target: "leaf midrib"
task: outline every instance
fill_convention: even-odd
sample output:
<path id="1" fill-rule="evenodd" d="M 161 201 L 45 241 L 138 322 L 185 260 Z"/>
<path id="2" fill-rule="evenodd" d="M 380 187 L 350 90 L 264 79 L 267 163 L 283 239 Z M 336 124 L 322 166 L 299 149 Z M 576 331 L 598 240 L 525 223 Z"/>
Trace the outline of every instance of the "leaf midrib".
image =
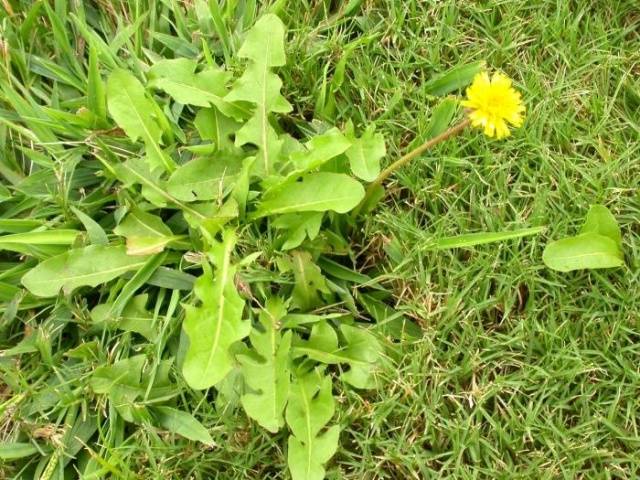
<path id="1" fill-rule="evenodd" d="M 272 326 L 270 330 L 270 336 L 271 354 L 270 363 L 272 368 L 273 380 L 273 384 L 274 390 L 273 390 L 272 413 L 272 417 L 277 424 L 278 421 L 278 410 L 277 405 L 278 401 L 277 396 L 277 386 L 276 386 L 278 374 L 277 367 L 277 359 L 278 345 L 275 326 L 273 316 L 269 313 L 272 320 Z"/>
<path id="2" fill-rule="evenodd" d="M 218 298 L 217 319 L 213 345 L 210 351 L 205 370 L 206 372 L 210 371 L 211 364 L 214 358 L 217 353 L 222 329 L 222 324 L 226 299 L 224 295 L 224 289 L 227 282 L 230 262 L 231 242 L 227 241 L 224 245 L 224 250 L 222 266 L 220 270 L 220 278 L 216 279 L 219 281 L 217 294 Z"/>
<path id="3" fill-rule="evenodd" d="M 307 455 L 307 461 L 306 476 L 308 477 L 311 467 L 312 460 L 311 458 L 313 441 L 313 437 L 311 433 L 311 407 L 310 402 L 306 394 L 306 391 L 303 384 L 299 385 L 299 386 L 303 403 L 305 407 L 305 420 L 307 427 L 307 447 L 306 451 Z"/>
<path id="4" fill-rule="evenodd" d="M 262 95 L 262 103 L 260 107 L 262 114 L 262 141 L 264 165 L 266 175 L 269 175 L 270 171 L 269 164 L 270 164 L 269 155 L 269 149 L 267 143 L 267 137 L 268 139 L 267 130 L 268 120 L 266 107 L 267 87 L 266 89 L 267 74 L 269 70 L 269 65 L 265 62 L 263 70 Z M 265 58 L 269 59 L 271 37 L 267 37 L 267 41 L 265 47 Z"/>
<path id="5" fill-rule="evenodd" d="M 167 170 L 171 170 L 170 166 L 166 164 L 164 157 L 164 153 L 158 144 L 156 139 L 154 139 L 146 123 L 138 110 L 138 107 L 131 96 L 129 90 L 126 88 L 124 88 L 124 94 L 127 98 L 129 102 L 133 107 L 132 111 L 133 110 L 139 122 L 142 126 L 145 135 L 143 135 L 143 140 L 147 146 L 150 144 L 162 161 L 162 162 Z M 143 92 L 143 98 L 146 102 L 150 101 L 145 97 Z M 154 120 L 149 119 L 150 123 Z"/>
<path id="6" fill-rule="evenodd" d="M 618 262 L 622 262 L 622 259 L 618 256 L 612 253 L 602 252 L 593 252 L 591 253 L 587 253 L 575 255 L 558 255 L 552 260 L 559 261 L 568 261 L 585 258 L 594 257 L 607 257 L 615 260 Z"/>

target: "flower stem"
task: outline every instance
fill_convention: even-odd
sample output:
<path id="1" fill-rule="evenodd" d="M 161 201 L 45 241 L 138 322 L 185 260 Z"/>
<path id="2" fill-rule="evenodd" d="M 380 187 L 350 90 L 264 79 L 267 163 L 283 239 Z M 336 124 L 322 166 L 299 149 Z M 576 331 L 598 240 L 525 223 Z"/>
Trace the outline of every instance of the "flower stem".
<path id="1" fill-rule="evenodd" d="M 403 156 L 394 162 L 380 173 L 377 177 L 367 188 L 364 198 L 352 213 L 352 218 L 356 217 L 375 191 L 377 187 L 381 185 L 384 181 L 396 171 L 436 145 L 462 132 L 466 127 L 470 125 L 470 121 L 467 117 L 459 123 L 451 127 L 444 132 L 432 138 Z"/>

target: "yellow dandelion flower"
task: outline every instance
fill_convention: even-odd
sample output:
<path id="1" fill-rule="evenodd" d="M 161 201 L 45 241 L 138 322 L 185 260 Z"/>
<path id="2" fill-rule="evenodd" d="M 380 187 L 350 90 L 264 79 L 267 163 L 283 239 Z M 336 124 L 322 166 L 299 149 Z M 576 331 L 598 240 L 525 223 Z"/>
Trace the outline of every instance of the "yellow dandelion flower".
<path id="1" fill-rule="evenodd" d="M 512 87 L 512 81 L 502 73 L 497 72 L 490 78 L 488 72 L 481 72 L 476 75 L 472 83 L 466 90 L 467 99 L 461 102 L 463 106 L 470 109 L 469 118 L 473 126 L 483 128 L 485 134 L 490 137 L 494 136 L 499 139 L 506 137 L 510 135 L 508 124 L 518 127 L 522 125 L 525 108 L 522 102 L 521 94 Z"/>

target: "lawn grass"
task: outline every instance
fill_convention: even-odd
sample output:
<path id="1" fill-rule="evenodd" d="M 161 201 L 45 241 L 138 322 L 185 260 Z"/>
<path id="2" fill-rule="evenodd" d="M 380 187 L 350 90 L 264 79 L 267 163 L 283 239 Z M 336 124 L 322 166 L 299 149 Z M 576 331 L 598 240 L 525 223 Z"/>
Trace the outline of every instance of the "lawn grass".
<path id="1" fill-rule="evenodd" d="M 492 141 L 471 130 L 403 169 L 389 185 L 389 197 L 362 229 L 359 264 L 380 276 L 394 293 L 394 307 L 423 327 L 423 338 L 395 348 L 397 365 L 385 374 L 386 384 L 376 392 L 340 391 L 337 421 L 342 425 L 341 448 L 328 467 L 329 479 L 472 478 L 637 478 L 640 473 L 640 238 L 640 15 L 634 1 L 405 1 L 345 2 L 345 6 L 299 0 L 271 5 L 289 27 L 288 65 L 280 70 L 284 94 L 294 106 L 291 122 L 316 119 L 341 125 L 350 118 L 359 126 L 373 122 L 386 137 L 389 161 L 426 138 L 431 113 L 439 100 L 428 94 L 428 81 L 454 65 L 481 60 L 513 77 L 527 101 L 526 124 L 505 141 Z M 53 452 L 78 447 L 81 467 L 94 461 L 96 474 L 116 478 L 287 478 L 284 435 L 272 436 L 259 429 L 239 410 L 217 409 L 211 398 L 178 382 L 179 403 L 208 427 L 217 445 L 208 451 L 170 435 L 128 425 L 108 410 L 113 407 L 83 387 L 95 364 L 173 346 L 180 319 L 167 319 L 160 342 L 141 346 L 126 335 L 104 334 L 97 342 L 112 349 L 76 353 L 90 359 L 84 367 L 68 360 L 60 349 L 68 341 L 57 334 L 71 318 L 86 319 L 86 306 L 76 305 L 23 314 L 23 322 L 7 324 L 2 349 L 15 346 L 25 328 L 39 331 L 34 351 L 0 359 L 0 373 L 13 392 L 0 402 L 0 432 L 8 439 L 18 430 L 42 436 Z M 63 112 L 75 111 L 80 103 L 66 91 L 76 82 L 85 89 L 86 42 L 77 24 L 84 18 L 112 43 L 123 42 L 118 55 L 135 68 L 137 58 L 147 62 L 148 52 L 186 54 L 200 35 L 213 39 L 226 27 L 213 52 L 222 58 L 239 43 L 239 35 L 265 8 L 248 1 L 220 9 L 220 19 L 198 33 L 197 2 L 130 2 L 102 2 L 100 10 L 56 1 L 55 10 L 63 24 L 57 29 L 43 6 L 36 15 L 36 36 L 24 32 L 29 2 L 11 2 L 13 14 L 1 13 L 3 42 L 15 65 L 25 64 L 21 80 L 2 84 L 2 175 L 9 178 L 17 161 L 17 132 L 6 125 L 23 120 L 29 130 L 53 131 L 50 149 L 55 153 L 57 137 L 75 141 L 74 130 L 31 119 L 29 106 L 11 98 L 12 92 L 30 92 L 33 101 Z M 557 274 L 542 266 L 542 250 L 547 242 L 576 232 L 590 204 L 607 204 L 622 226 L 627 267 L 618 270 Z M 534 226 L 548 227 L 541 236 L 463 249 L 436 251 L 429 247 L 436 238 L 474 232 L 511 230 Z M 60 430 L 66 424 L 93 434 L 87 448 Z M 7 477 L 30 478 L 46 461 L 17 470 L 0 464 Z M 51 201 L 37 212 L 43 217 L 66 206 L 67 197 L 59 191 Z M 17 419 L 11 412 L 27 397 L 30 410 Z M 45 197 L 38 179 L 23 188 Z M 96 401 L 103 423 L 90 415 Z M 59 163 L 56 170 L 63 179 L 66 165 Z M 86 203 L 99 205 L 106 199 L 90 198 Z"/>

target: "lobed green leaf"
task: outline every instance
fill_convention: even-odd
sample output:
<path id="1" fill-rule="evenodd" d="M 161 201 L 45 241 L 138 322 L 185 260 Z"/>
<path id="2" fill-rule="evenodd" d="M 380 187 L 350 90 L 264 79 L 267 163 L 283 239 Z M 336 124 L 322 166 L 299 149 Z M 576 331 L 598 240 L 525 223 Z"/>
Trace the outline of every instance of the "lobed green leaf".
<path id="1" fill-rule="evenodd" d="M 235 267 L 230 260 L 235 244 L 235 233 L 226 231 L 221 242 L 214 243 L 208 253 L 216 268 L 215 277 L 209 267 L 205 268 L 205 272 L 194 284 L 194 295 L 201 302 L 199 306 L 185 305 L 186 314 L 183 327 L 189 341 L 182 369 L 185 380 L 192 388 L 201 389 L 209 388 L 222 380 L 232 368 L 234 359 L 230 351 L 232 345 L 249 335 L 251 324 L 242 319 L 244 302 L 238 293 L 235 283 Z"/>
<path id="2" fill-rule="evenodd" d="M 286 412 L 286 421 L 292 433 L 288 443 L 288 464 L 293 480 L 323 480 L 325 473 L 324 464 L 336 453 L 340 428 L 336 425 L 322 432 L 334 414 L 335 404 L 331 389 L 331 379 L 323 374 L 317 369 L 307 373 L 297 376 L 291 387 L 291 392 Z"/>
<path id="3" fill-rule="evenodd" d="M 246 393 L 241 398 L 242 405 L 248 415 L 269 431 L 275 433 L 284 425 L 283 413 L 288 399 L 291 373 L 289 366 L 290 360 L 289 356 L 292 332 L 287 330 L 283 335 L 279 330 L 279 322 L 287 314 L 284 302 L 276 297 L 268 300 L 260 315 L 260 323 L 265 331 L 259 331 L 254 328 L 250 335 L 251 344 L 257 355 L 245 354 L 238 357 L 240 362 L 245 382 L 253 392 Z"/>

